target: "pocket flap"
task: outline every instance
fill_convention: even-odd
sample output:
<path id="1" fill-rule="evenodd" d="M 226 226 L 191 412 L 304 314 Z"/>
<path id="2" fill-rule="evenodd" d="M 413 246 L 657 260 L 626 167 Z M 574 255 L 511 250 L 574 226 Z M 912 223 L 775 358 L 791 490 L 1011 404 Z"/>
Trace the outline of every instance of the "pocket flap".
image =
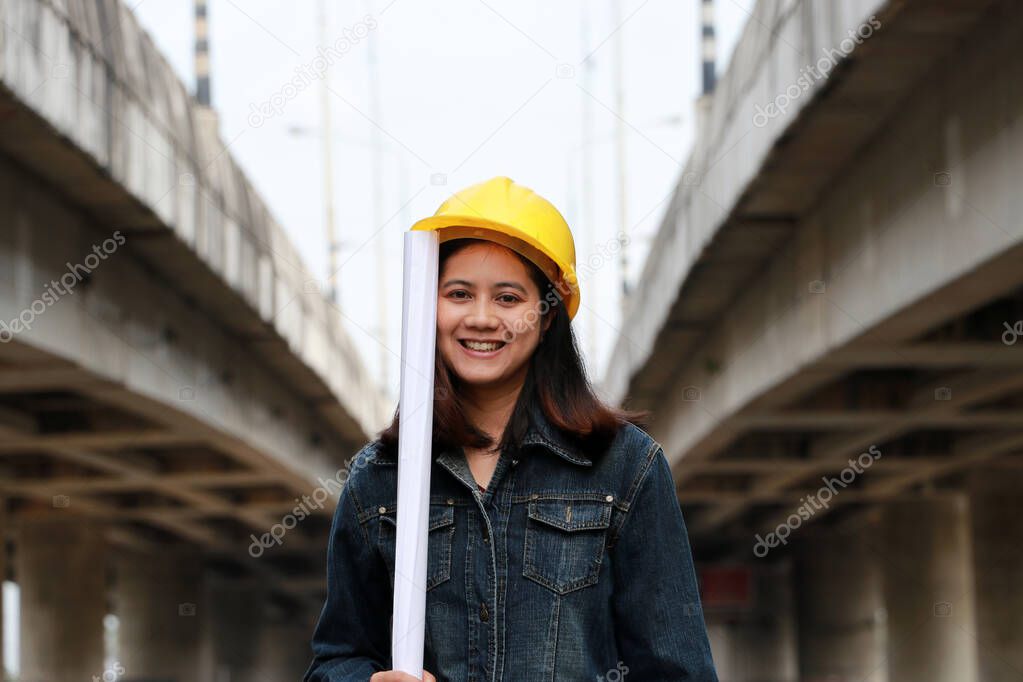
<path id="1" fill-rule="evenodd" d="M 580 499 L 546 499 L 528 502 L 528 518 L 568 531 L 574 531 L 590 529 L 603 529 L 609 527 L 612 507 L 612 502 Z"/>
<path id="2" fill-rule="evenodd" d="M 428 527 L 428 531 L 432 531 L 438 528 L 450 525 L 454 523 L 454 507 L 449 505 L 435 504 L 430 504 L 430 514 Z M 387 507 L 387 511 L 380 514 L 380 519 L 396 527 L 396 505 L 391 507 Z"/>
<path id="3" fill-rule="evenodd" d="M 431 531 L 441 527 L 447 526 L 454 523 L 454 507 L 447 505 L 441 505 L 431 505 L 430 513 L 429 526 L 428 530 Z"/>

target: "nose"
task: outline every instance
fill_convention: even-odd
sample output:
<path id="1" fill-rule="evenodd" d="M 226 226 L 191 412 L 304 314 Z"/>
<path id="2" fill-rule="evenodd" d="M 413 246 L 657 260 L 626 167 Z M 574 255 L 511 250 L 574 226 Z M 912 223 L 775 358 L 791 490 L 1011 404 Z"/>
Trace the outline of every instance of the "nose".
<path id="1" fill-rule="evenodd" d="M 500 318 L 493 311 L 492 307 L 492 302 L 483 297 L 478 297 L 473 303 L 464 320 L 465 326 L 473 329 L 486 330 L 496 329 L 500 324 Z"/>

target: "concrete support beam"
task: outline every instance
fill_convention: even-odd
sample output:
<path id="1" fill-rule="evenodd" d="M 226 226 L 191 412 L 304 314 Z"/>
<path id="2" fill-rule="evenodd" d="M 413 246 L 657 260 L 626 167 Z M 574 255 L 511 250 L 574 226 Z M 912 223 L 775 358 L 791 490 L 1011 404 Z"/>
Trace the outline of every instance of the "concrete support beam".
<path id="1" fill-rule="evenodd" d="M 102 526 L 82 519 L 40 517 L 19 520 L 16 553 L 16 578 L 20 587 L 21 682 L 80 682 L 104 673 L 104 654 L 103 619 L 107 612 L 106 593 L 106 547 Z"/>
<path id="2" fill-rule="evenodd" d="M 256 580 L 242 579 L 209 571 L 204 578 L 203 598 L 199 605 L 202 621 L 202 650 L 200 660 L 200 682 L 214 682 L 258 680 L 259 639 L 266 606 L 265 591 L 262 583 Z"/>
<path id="3" fill-rule="evenodd" d="M 4 645 L 4 628 L 3 624 L 4 604 L 4 597 L 3 582 L 7 579 L 8 571 L 7 541 L 8 529 L 7 499 L 0 495 L 0 678 L 5 679 L 6 672 L 3 659 Z M 0 467 L 0 473 L 4 473 L 2 467 Z"/>
<path id="4" fill-rule="evenodd" d="M 974 682 L 978 681 L 977 660 L 977 643 L 974 628 L 974 599 L 970 554 L 968 506 L 965 495 L 952 498 L 893 502 L 885 507 L 882 527 L 883 547 L 884 594 L 888 618 L 887 656 L 889 680 L 901 682 Z"/>
<path id="5" fill-rule="evenodd" d="M 121 552 L 115 559 L 116 572 L 114 608 L 119 618 L 119 659 L 129 679 L 160 680 L 166 682 L 191 682 L 199 679 L 199 653 L 201 629 L 197 615 L 197 605 L 201 597 L 202 564 L 200 556 L 194 551 L 168 546 L 160 549 L 159 553 Z"/>
<path id="6" fill-rule="evenodd" d="M 980 470 L 973 473 L 969 480 L 973 550 L 972 555 L 977 616 L 974 632 L 977 638 L 979 675 L 984 682 L 1008 682 L 1023 679 L 1023 539 L 1023 472 Z"/>
<path id="7" fill-rule="evenodd" d="M 719 680 L 723 682 L 797 682 L 798 675 L 795 613 L 791 569 L 787 562 L 757 567 L 754 587 L 754 608 L 746 614 L 725 614 L 707 610 L 705 617 L 714 660 Z"/>
<path id="8" fill-rule="evenodd" d="M 930 381 L 918 388 L 909 402 L 910 407 L 919 417 L 937 418 L 967 409 L 972 405 L 1023 389 L 1023 373 L 981 369 L 954 377 L 948 376 Z M 842 462 L 844 466 L 852 459 L 912 429 L 911 425 L 901 420 L 878 424 L 873 428 L 821 437 L 811 443 L 808 459 Z M 942 469 L 953 468 L 1019 448 L 1023 438 L 1012 432 L 995 437 L 975 436 L 955 442 L 954 453 L 959 456 L 948 465 L 928 469 L 925 477 L 935 475 Z M 692 532 L 699 534 L 708 533 L 739 516 L 746 507 L 740 502 L 722 504 L 699 519 Z M 757 493 L 786 490 L 806 476 L 800 471 L 771 474 L 756 483 Z M 885 481 L 868 489 L 877 492 L 900 491 L 908 485 L 922 480 L 915 472 Z M 767 523 L 769 527 L 777 526 L 789 514 L 787 509 Z M 949 399 L 935 399 L 939 391 L 948 393 Z M 814 516 L 817 521 L 828 511 L 823 510 Z"/>
<path id="9" fill-rule="evenodd" d="M 814 533 L 797 547 L 796 576 L 798 611 L 800 679 L 836 682 L 888 682 L 885 660 L 885 616 L 882 581 L 882 559 L 878 550 L 878 523 L 868 523 L 841 534 L 831 529 Z"/>
<path id="10" fill-rule="evenodd" d="M 259 643 L 258 672 L 265 680 L 300 680 L 311 663 L 312 651 L 310 642 L 315 625 L 315 618 L 277 608 L 271 610 L 264 621 L 260 632 Z"/>

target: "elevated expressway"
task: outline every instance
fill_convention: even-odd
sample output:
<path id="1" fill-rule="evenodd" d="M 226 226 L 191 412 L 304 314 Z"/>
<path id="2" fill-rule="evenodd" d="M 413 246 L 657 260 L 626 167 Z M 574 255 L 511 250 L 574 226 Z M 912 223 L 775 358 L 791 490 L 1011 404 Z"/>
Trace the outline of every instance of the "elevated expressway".
<path id="1" fill-rule="evenodd" d="M 615 399 L 655 411 L 652 430 L 675 467 L 682 502 L 690 506 L 693 534 L 705 538 L 768 507 L 799 501 L 800 484 L 841 469 L 870 445 L 886 446 L 871 479 L 846 502 L 897 497 L 917 485 L 998 460 L 1023 446 L 1023 413 L 1013 401 L 1023 389 L 1023 336 L 1012 346 L 1005 328 L 1023 317 L 1020 301 L 1023 267 L 1019 218 L 1023 203 L 1012 181 L 1020 162 L 1018 61 L 1002 61 L 1021 28 L 1005 7 L 988 2 L 821 3 L 761 2 L 713 99 L 710 119 L 673 197 L 627 315 L 604 386 Z M 799 77 L 799 70 L 873 14 L 883 25 L 811 91 L 794 100 L 786 113 L 757 128 L 754 113 Z M 940 436 L 927 445 L 909 446 L 929 433 Z"/>
<path id="2" fill-rule="evenodd" d="M 390 411 L 342 327 L 342 312 L 330 304 L 217 132 L 215 114 L 196 104 L 126 6 L 114 0 L 95 2 L 5 0 L 0 5 L 0 339 L 0 523 L 12 552 L 0 554 L 0 572 L 21 585 L 22 674 L 56 680 L 102 673 L 102 617 L 111 602 L 119 605 L 126 669 L 134 676 L 179 674 L 182 679 L 207 679 L 197 669 L 200 648 L 208 647 L 208 670 L 226 660 L 235 673 L 256 662 L 284 678 L 309 660 L 308 637 L 325 589 L 325 539 L 345 462 L 388 419 Z M 290 517 L 283 541 L 253 549 L 253 542 Z M 52 651 L 64 647 L 76 661 L 53 660 Z M 164 633 L 162 644 L 143 639 L 146 629 Z M 294 510 L 301 502 L 310 514 L 298 520 Z M 106 574 L 117 575 L 110 598 Z M 225 627 L 239 634 L 226 640 Z"/>
<path id="3" fill-rule="evenodd" d="M 732 624 L 715 633 L 715 653 L 732 679 L 743 680 L 743 661 L 770 679 L 822 679 L 829 674 L 854 679 L 945 680 L 1009 679 L 1023 669 L 1018 611 L 1023 594 L 1006 590 L 1023 568 L 1023 529 L 1017 500 L 1023 499 L 1023 283 L 1023 62 L 1018 55 L 1023 19 L 1017 3 L 981 0 L 811 1 L 760 0 L 750 18 L 727 70 L 709 101 L 705 123 L 673 194 L 621 328 L 604 387 L 613 399 L 653 411 L 652 434 L 665 448 L 698 560 L 748 569 L 773 602 L 743 598 L 757 616 L 714 613 L 713 595 L 707 620 Z M 957 631 L 927 610 L 948 601 Z M 821 78 L 806 69 L 830 55 L 835 65 Z M 850 465 L 867 452 L 861 472 Z"/>

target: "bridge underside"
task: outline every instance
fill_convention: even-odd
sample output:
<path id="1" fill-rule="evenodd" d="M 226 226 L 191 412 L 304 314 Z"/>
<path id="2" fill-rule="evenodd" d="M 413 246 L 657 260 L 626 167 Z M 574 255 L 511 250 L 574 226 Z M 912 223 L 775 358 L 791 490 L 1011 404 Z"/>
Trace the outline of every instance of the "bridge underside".
<path id="1" fill-rule="evenodd" d="M 1022 171 L 1023 66 L 1012 57 L 1023 34 L 1023 19 L 1010 3 L 906 2 L 882 4 L 876 15 L 879 26 L 789 118 L 755 126 L 745 99 L 725 121 L 720 140 L 768 135 L 772 140 L 759 171 L 741 191 L 722 185 L 714 174 L 744 149 L 712 150 L 692 162 L 702 184 L 682 184 L 658 239 L 666 243 L 647 271 L 656 277 L 672 262 L 689 270 L 645 361 L 631 377 L 627 394 L 633 406 L 655 410 L 653 432 L 671 459 L 692 535 L 703 548 L 743 554 L 753 531 L 774 527 L 803 498 L 873 445 L 881 452 L 867 475 L 842 488 L 830 511 L 956 488 L 964 473 L 978 467 L 1019 468 L 1023 449 L 1023 227 L 1023 199 L 1010 180 Z M 790 50 L 809 63 L 822 49 L 820 37 L 806 30 L 811 2 L 788 15 L 773 14 L 768 1 L 746 30 L 752 35 L 772 25 L 782 39 L 763 58 L 777 93 L 785 90 L 784 70 L 771 60 L 790 62 Z M 722 225 L 689 264 L 671 252 L 712 215 Z M 624 350 L 637 346 L 641 328 L 622 343 Z"/>
<path id="2" fill-rule="evenodd" d="M 632 406 L 654 410 L 653 432 L 672 464 L 694 553 L 704 563 L 705 610 L 721 679 L 1015 680 L 1023 668 L 1022 594 L 1018 588 L 1023 562 L 1023 197 L 1023 63 L 1018 57 L 1023 19 L 1015 2 L 784 2 L 760 1 L 715 98 L 705 143 L 694 156 L 661 228 L 606 384 Z M 768 104 L 831 44 L 822 26 L 841 37 L 873 13 L 880 24 L 827 78 L 776 118 L 754 122 L 755 107 Z"/>
<path id="3" fill-rule="evenodd" d="M 325 592 L 326 541 L 336 496 L 347 475 L 346 462 L 364 442 L 383 405 L 318 286 L 302 287 L 309 275 L 269 218 L 222 146 L 214 159 L 175 155 L 145 112 L 117 99 L 117 70 L 104 71 L 113 103 L 81 91 L 83 70 L 64 62 L 71 75 L 39 74 L 39 89 L 14 92 L 7 86 L 31 71 L 30 27 L 42 27 L 39 42 L 70 30 L 48 2 L 5 4 L 0 46 L 0 388 L 0 576 L 18 583 L 22 679 L 70 680 L 105 675 L 103 617 L 112 612 L 120 619 L 119 658 L 129 678 L 197 680 L 231 679 L 298 679 L 310 659 L 309 638 Z M 93 107 L 94 120 L 109 122 L 92 140 L 106 139 L 109 167 L 55 128 L 49 107 L 58 99 Z M 146 204 L 120 173 L 150 189 L 167 180 L 166 197 L 176 208 Z M 193 210 L 191 242 L 163 221 L 168 212 L 180 217 Z M 120 14 L 120 31 L 138 31 L 125 7 L 106 1 L 102 11 Z M 53 45 L 45 44 L 41 61 L 52 67 Z M 80 119 L 69 123 L 77 134 L 89 135 Z M 237 215 L 237 196 L 251 214 Z"/>
<path id="4" fill-rule="evenodd" d="M 8 158 L 0 159 L 0 212 L 6 217 L 0 239 L 0 311 L 5 342 L 0 345 L 0 498 L 7 498 L 12 521 L 33 515 L 102 520 L 112 541 L 157 553 L 165 542 L 185 543 L 225 569 L 266 577 L 283 599 L 309 612 L 322 603 L 326 532 L 339 485 L 328 483 L 329 499 L 311 505 L 305 518 L 257 562 L 250 557 L 251 534 L 261 537 L 322 486 L 318 481 L 335 479 L 357 447 L 357 441 L 339 437 L 333 425 L 310 410 L 309 404 L 262 364 L 246 340 L 217 324 L 206 313 L 163 285 L 162 278 L 136 256 L 137 231 L 122 230 L 119 244 L 104 221 L 53 197 L 48 184 Z"/>

